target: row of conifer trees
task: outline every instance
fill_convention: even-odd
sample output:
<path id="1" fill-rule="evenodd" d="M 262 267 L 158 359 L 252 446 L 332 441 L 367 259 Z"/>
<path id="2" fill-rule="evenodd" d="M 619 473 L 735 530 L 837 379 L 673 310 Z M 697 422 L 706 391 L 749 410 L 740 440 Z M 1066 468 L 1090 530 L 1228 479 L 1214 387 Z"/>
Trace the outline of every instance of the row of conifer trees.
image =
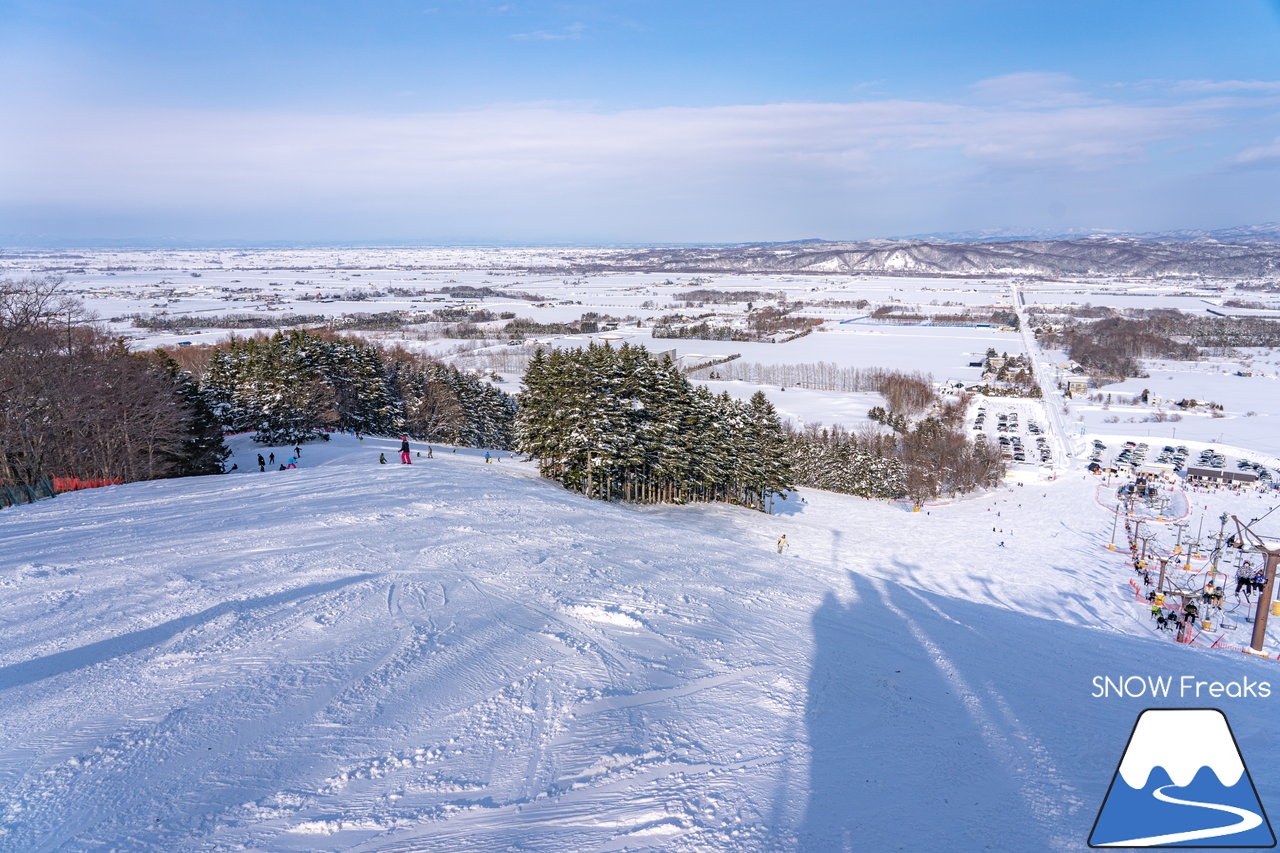
<path id="1" fill-rule="evenodd" d="M 526 370 L 515 427 L 516 449 L 536 458 L 541 474 L 592 498 L 638 502 L 723 501 L 769 511 L 775 498 L 793 486 L 786 437 L 774 409 L 761 392 L 744 403 L 691 384 L 669 358 L 654 360 L 643 347 L 590 346 L 584 349 L 559 349 L 535 354 Z"/>
<path id="2" fill-rule="evenodd" d="M 944 417 L 929 415 L 910 426 L 888 432 L 867 429 L 855 434 L 838 427 L 823 429 L 815 425 L 802 431 L 790 430 L 787 437 L 798 484 L 863 497 L 887 499 L 907 498 L 918 505 L 945 496 L 955 496 L 998 485 L 1005 475 L 1005 466 L 998 448 L 974 442 Z M 905 418 L 891 417 L 892 424 L 905 423 Z"/>
<path id="3" fill-rule="evenodd" d="M 230 432 L 257 430 L 257 440 L 266 444 L 289 444 L 312 437 L 322 429 L 358 430 L 372 434 L 408 434 L 415 439 L 470 446 L 509 447 L 515 404 L 513 398 L 489 384 L 438 362 L 400 349 L 385 350 L 359 340 L 298 330 L 271 336 L 235 339 L 212 351 L 201 384 L 222 424 Z"/>

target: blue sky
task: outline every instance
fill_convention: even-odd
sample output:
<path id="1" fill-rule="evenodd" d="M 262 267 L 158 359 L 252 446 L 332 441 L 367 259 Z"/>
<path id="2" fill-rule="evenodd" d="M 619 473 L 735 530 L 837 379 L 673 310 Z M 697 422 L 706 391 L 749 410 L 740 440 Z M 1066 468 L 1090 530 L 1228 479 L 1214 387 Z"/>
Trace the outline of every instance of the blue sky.
<path id="1" fill-rule="evenodd" d="M 977 229 L 1214 227 L 1280 218 L 1280 2 L 857 2 L 737 3 L 643 2 L 237 2 L 0 0 L 0 242 L 174 241 L 449 242 L 695 242 L 868 237 Z"/>

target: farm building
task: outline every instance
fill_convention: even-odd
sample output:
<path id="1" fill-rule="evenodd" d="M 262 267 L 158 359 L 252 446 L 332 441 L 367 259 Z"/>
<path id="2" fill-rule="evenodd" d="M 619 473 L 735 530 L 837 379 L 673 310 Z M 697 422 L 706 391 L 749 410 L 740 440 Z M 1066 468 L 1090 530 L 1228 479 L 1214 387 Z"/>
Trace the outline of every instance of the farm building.
<path id="1" fill-rule="evenodd" d="M 1087 379 L 1076 379 L 1075 378 L 1067 380 L 1067 396 L 1074 397 L 1087 395 L 1089 384 Z"/>

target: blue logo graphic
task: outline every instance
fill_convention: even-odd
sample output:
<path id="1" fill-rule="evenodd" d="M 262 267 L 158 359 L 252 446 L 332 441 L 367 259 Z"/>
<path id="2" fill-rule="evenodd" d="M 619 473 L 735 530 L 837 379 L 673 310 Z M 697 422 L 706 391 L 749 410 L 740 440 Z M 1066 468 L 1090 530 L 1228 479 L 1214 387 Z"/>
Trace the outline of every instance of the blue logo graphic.
<path id="1" fill-rule="evenodd" d="M 1159 847 L 1274 848 L 1276 840 L 1224 713 L 1216 709 L 1149 709 L 1140 713 L 1089 838 L 1089 847 L 1155 848 Z"/>

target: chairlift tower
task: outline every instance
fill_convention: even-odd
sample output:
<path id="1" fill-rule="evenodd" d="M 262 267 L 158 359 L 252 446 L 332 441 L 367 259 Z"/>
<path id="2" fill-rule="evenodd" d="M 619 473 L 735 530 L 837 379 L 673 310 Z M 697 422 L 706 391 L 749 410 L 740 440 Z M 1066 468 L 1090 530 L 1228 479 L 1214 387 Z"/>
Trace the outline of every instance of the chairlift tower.
<path id="1" fill-rule="evenodd" d="M 1280 546 L 1269 545 L 1248 525 L 1243 524 L 1236 516 L 1232 516 L 1242 547 L 1248 540 L 1259 553 L 1264 556 L 1264 584 L 1259 596 L 1249 652 L 1261 656 L 1267 656 L 1264 648 L 1268 615 L 1278 566 L 1280 562 Z"/>

